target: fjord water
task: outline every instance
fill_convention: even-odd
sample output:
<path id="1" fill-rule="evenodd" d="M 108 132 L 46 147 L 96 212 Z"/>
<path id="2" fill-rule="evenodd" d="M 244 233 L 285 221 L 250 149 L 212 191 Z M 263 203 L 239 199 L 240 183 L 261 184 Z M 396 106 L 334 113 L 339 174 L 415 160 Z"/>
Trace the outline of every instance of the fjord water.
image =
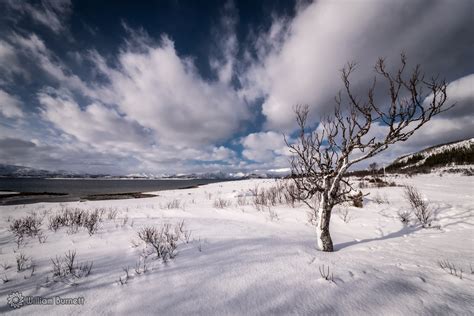
<path id="1" fill-rule="evenodd" d="M 71 201 L 91 195 L 101 195 L 127 193 L 150 192 L 155 191 L 177 189 L 207 184 L 221 181 L 223 180 L 205 179 L 162 180 L 134 179 L 43 179 L 21 178 L 0 178 L 0 191 L 9 191 L 31 193 L 44 193 L 42 192 L 68 194 L 63 195 L 44 197 L 35 197 L 33 201 Z M 31 204 L 31 197 L 29 201 Z"/>

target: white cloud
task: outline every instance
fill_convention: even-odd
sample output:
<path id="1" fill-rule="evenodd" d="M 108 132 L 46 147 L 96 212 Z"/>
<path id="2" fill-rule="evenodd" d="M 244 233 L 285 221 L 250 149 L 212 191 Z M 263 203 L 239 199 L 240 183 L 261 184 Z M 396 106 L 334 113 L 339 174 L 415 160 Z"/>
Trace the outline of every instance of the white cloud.
<path id="1" fill-rule="evenodd" d="M 241 152 L 245 158 L 258 162 L 267 163 L 276 163 L 275 159 L 279 158 L 278 162 L 287 161 L 287 156 L 289 156 L 289 151 L 285 143 L 283 135 L 269 130 L 268 132 L 252 133 L 241 139 L 241 143 L 245 149 Z"/>
<path id="2" fill-rule="evenodd" d="M 210 57 L 210 67 L 216 72 L 220 82 L 228 84 L 230 83 L 234 74 L 234 69 L 236 62 L 236 56 L 238 52 L 238 41 L 235 29 L 238 21 L 236 9 L 234 4 L 232 1 L 228 1 L 224 6 L 220 21 L 220 27 L 214 31 L 214 35 L 216 43 L 216 54 Z"/>
<path id="3" fill-rule="evenodd" d="M 26 71 L 21 67 L 15 51 L 14 47 L 8 43 L 4 41 L 0 40 L 0 72 L 1 70 L 0 79 L 0 83 L 4 82 L 8 82 L 12 81 L 12 75 L 17 74 L 27 77 Z"/>
<path id="4" fill-rule="evenodd" d="M 62 91 L 54 91 L 51 90 L 38 93 L 38 98 L 39 102 L 42 106 L 42 117 L 53 124 L 58 129 L 77 138 L 80 142 L 91 144 L 92 146 L 105 151 L 113 149 L 126 150 L 131 152 L 151 147 L 151 141 L 141 126 L 125 117 L 122 116 L 113 109 L 108 108 L 99 103 L 93 103 L 88 105 L 83 109 L 76 103 L 70 95 Z"/>
<path id="5" fill-rule="evenodd" d="M 259 56 L 244 78 L 245 87 L 243 91 L 248 98 L 264 97 L 263 112 L 267 120 L 267 129 L 293 129 L 295 125 L 292 109 L 294 105 L 303 103 L 311 105 L 316 115 L 318 110 L 333 105 L 333 97 L 341 85 L 338 71 L 346 62 L 359 61 L 361 70 L 353 80 L 365 83 L 371 74 L 372 66 L 379 56 L 389 57 L 389 64 L 397 64 L 399 52 L 405 51 L 412 62 L 421 62 L 431 74 L 441 73 L 449 77 L 463 62 L 461 56 L 472 48 L 467 42 L 456 37 L 455 34 L 462 32 L 472 17 L 472 1 L 460 1 L 453 5 L 448 1 L 338 1 L 320 0 L 299 8 L 295 18 L 290 21 L 276 19 L 274 23 L 275 27 L 261 34 L 255 43 Z"/>
<path id="6" fill-rule="evenodd" d="M 99 97 L 106 102 L 117 105 L 120 111 L 156 133 L 159 143 L 164 144 L 177 144 L 191 146 L 200 146 L 227 139 L 240 128 L 240 123 L 249 118 L 249 113 L 246 103 L 239 97 L 232 87 L 224 83 L 205 80 L 199 74 L 192 59 L 178 56 L 173 43 L 169 38 L 163 37 L 159 45 L 147 45 L 143 43 L 143 49 L 139 52 L 133 51 L 129 46 L 119 54 L 119 66 L 113 69 L 106 66 L 102 59 L 96 55 L 94 59 L 98 68 L 107 76 L 109 83 L 97 90 Z"/>
<path id="7" fill-rule="evenodd" d="M 89 86 L 76 75 L 68 71 L 67 67 L 60 62 L 55 60 L 54 55 L 46 46 L 44 42 L 37 35 L 33 33 L 28 36 L 22 36 L 14 32 L 10 37 L 10 39 L 17 47 L 19 52 L 23 53 L 30 59 L 36 62 L 38 67 L 41 69 L 53 79 L 60 83 L 62 87 L 70 89 L 79 92 L 84 95 L 90 97 L 95 97 L 95 92 Z"/>
<path id="8" fill-rule="evenodd" d="M 22 102 L 16 97 L 12 95 L 1 89 L 0 90 L 0 113 L 7 118 L 20 118 L 24 116 L 22 109 L 21 111 L 21 106 Z"/>
<path id="9" fill-rule="evenodd" d="M 32 3 L 25 1 L 7 0 L 7 3 L 10 8 L 24 15 L 31 17 L 32 20 L 50 29 L 55 33 L 59 33 L 65 30 L 67 20 L 72 11 L 72 5 L 70 0 L 43 0 L 38 3 Z"/>

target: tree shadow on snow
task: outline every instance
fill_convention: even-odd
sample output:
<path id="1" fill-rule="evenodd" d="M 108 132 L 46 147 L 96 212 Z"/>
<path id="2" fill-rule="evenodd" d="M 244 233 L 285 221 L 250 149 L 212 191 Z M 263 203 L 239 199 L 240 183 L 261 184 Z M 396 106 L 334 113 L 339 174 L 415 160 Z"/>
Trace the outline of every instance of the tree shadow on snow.
<path id="1" fill-rule="evenodd" d="M 334 251 L 338 251 L 351 246 L 375 241 L 380 241 L 395 238 L 403 237 L 403 236 L 411 234 L 421 229 L 421 227 L 417 226 L 404 226 L 403 228 L 398 231 L 387 234 L 380 237 L 370 238 L 357 241 L 357 240 L 342 243 L 334 245 Z"/>

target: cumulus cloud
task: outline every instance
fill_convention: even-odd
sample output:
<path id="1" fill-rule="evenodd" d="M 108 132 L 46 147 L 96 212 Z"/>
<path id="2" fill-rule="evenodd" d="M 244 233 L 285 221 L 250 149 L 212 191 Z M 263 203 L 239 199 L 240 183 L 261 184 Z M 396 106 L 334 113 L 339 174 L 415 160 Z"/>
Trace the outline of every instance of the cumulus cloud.
<path id="1" fill-rule="evenodd" d="M 124 113 L 144 126 L 153 130 L 159 142 L 165 144 L 177 144 L 197 147 L 224 140 L 239 130 L 241 122 L 249 118 L 250 113 L 246 104 L 238 95 L 232 87 L 225 83 L 218 81 L 209 81 L 201 77 L 191 58 L 181 57 L 176 52 L 173 41 L 164 35 L 159 44 L 153 45 L 143 44 L 140 51 L 134 51 L 129 47 L 121 52 L 118 58 L 119 62 L 117 68 L 109 68 L 96 53 L 94 58 L 97 68 L 101 70 L 109 82 L 97 90 L 101 100 L 115 105 Z"/>
<path id="2" fill-rule="evenodd" d="M 242 155 L 248 159 L 256 162 L 277 164 L 288 161 L 289 151 L 285 143 L 283 135 L 272 131 L 267 132 L 252 133 L 241 139 L 241 143 L 244 148 Z"/>
<path id="3" fill-rule="evenodd" d="M 109 149 L 114 147 L 130 150 L 147 148 L 151 146 L 151 140 L 140 125 L 121 115 L 113 109 L 108 108 L 99 103 L 93 103 L 88 105 L 82 110 L 69 94 L 61 91 L 52 91 L 50 89 L 46 92 L 40 92 L 38 95 L 39 102 L 42 106 L 42 117 L 53 124 L 57 128 L 75 137 L 80 141 L 85 143 L 89 143 L 98 148 L 105 148 Z"/>
<path id="4" fill-rule="evenodd" d="M 263 112 L 267 120 L 267 127 L 275 129 L 292 129 L 295 125 L 292 113 L 292 106 L 303 103 L 311 105 L 317 114 L 318 110 L 333 105 L 333 97 L 341 86 L 338 70 L 349 61 L 359 61 L 361 70 L 370 70 L 378 56 L 387 57 L 390 64 L 396 65 L 400 51 L 406 52 L 410 60 L 416 63 L 420 62 L 432 74 L 440 73 L 452 80 L 473 70 L 464 68 L 465 58 L 474 52 L 470 39 L 474 33 L 464 28 L 472 18 L 472 1 L 462 0 L 453 5 L 451 1 L 357 1 L 353 2 L 321 0 L 299 8 L 295 18 L 287 21 L 276 18 L 274 23 L 275 27 L 261 34 L 256 42 L 257 50 L 262 46 L 263 56 L 258 57 L 244 79 L 247 97 L 264 96 Z M 367 80 L 372 73 L 361 71 L 355 79 L 362 82 Z M 275 30 L 284 30 L 283 35 L 277 36 L 277 42 L 267 35 L 278 34 Z M 271 44 L 264 38 L 270 38 Z M 263 49 L 269 45 L 271 49 Z"/>
<path id="5" fill-rule="evenodd" d="M 0 90 L 0 113 L 7 118 L 20 118 L 24 116 L 22 109 L 21 111 L 21 106 L 22 102 L 16 97 L 12 95 L 1 89 Z"/>

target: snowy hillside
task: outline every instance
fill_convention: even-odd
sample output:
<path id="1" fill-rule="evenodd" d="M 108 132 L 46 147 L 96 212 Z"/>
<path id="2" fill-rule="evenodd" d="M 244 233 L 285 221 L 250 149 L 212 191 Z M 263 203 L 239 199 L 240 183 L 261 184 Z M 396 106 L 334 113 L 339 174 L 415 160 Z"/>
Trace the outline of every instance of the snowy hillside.
<path id="1" fill-rule="evenodd" d="M 432 228 L 424 229 L 412 218 L 408 225 L 402 224 L 397 213 L 410 208 L 403 196 L 403 187 L 368 188 L 363 208 L 339 207 L 333 215 L 331 227 L 336 252 L 324 253 L 316 250 L 315 227 L 308 223 L 306 206 L 298 203 L 294 205 L 277 202 L 273 205 L 256 208 L 252 191 L 275 186 L 276 180 L 261 179 L 215 183 L 194 189 L 157 192 L 160 196 L 148 199 L 59 203 L 45 203 L 15 206 L 0 206 L 0 275 L 4 283 L 0 285 L 0 313 L 9 312 L 13 315 L 55 315 L 78 314 L 127 315 L 263 315 L 274 314 L 333 315 L 468 315 L 474 310 L 473 191 L 474 178 L 458 175 L 436 176 L 432 174 L 412 177 L 392 177 L 398 185 L 411 184 L 418 188 L 436 216 Z M 168 234 L 179 236 L 173 258 L 157 259 L 157 252 L 144 243 L 138 234 L 148 227 L 160 228 L 170 223 Z M 25 305 L 15 310 L 7 305 L 7 297 L 17 290 L 16 296 L 84 298 L 83 305 Z M 9 228 L 17 220 L 31 215 L 34 211 L 42 221 L 37 237 L 25 237 L 19 244 Z M 80 212 L 100 212 L 102 219 L 92 230 L 77 226 L 62 227 L 58 216 Z M 69 268 L 64 265 L 75 250 L 75 264 Z M 448 263 L 457 270 L 449 270 Z M 54 267 L 59 262 L 60 270 Z"/>
<path id="2" fill-rule="evenodd" d="M 392 164 L 387 167 L 387 170 L 396 171 L 410 170 L 411 171 L 417 171 L 436 167 L 457 166 L 474 165 L 474 138 L 473 138 L 460 141 L 431 147 L 415 153 L 403 156 L 395 160 Z"/>

